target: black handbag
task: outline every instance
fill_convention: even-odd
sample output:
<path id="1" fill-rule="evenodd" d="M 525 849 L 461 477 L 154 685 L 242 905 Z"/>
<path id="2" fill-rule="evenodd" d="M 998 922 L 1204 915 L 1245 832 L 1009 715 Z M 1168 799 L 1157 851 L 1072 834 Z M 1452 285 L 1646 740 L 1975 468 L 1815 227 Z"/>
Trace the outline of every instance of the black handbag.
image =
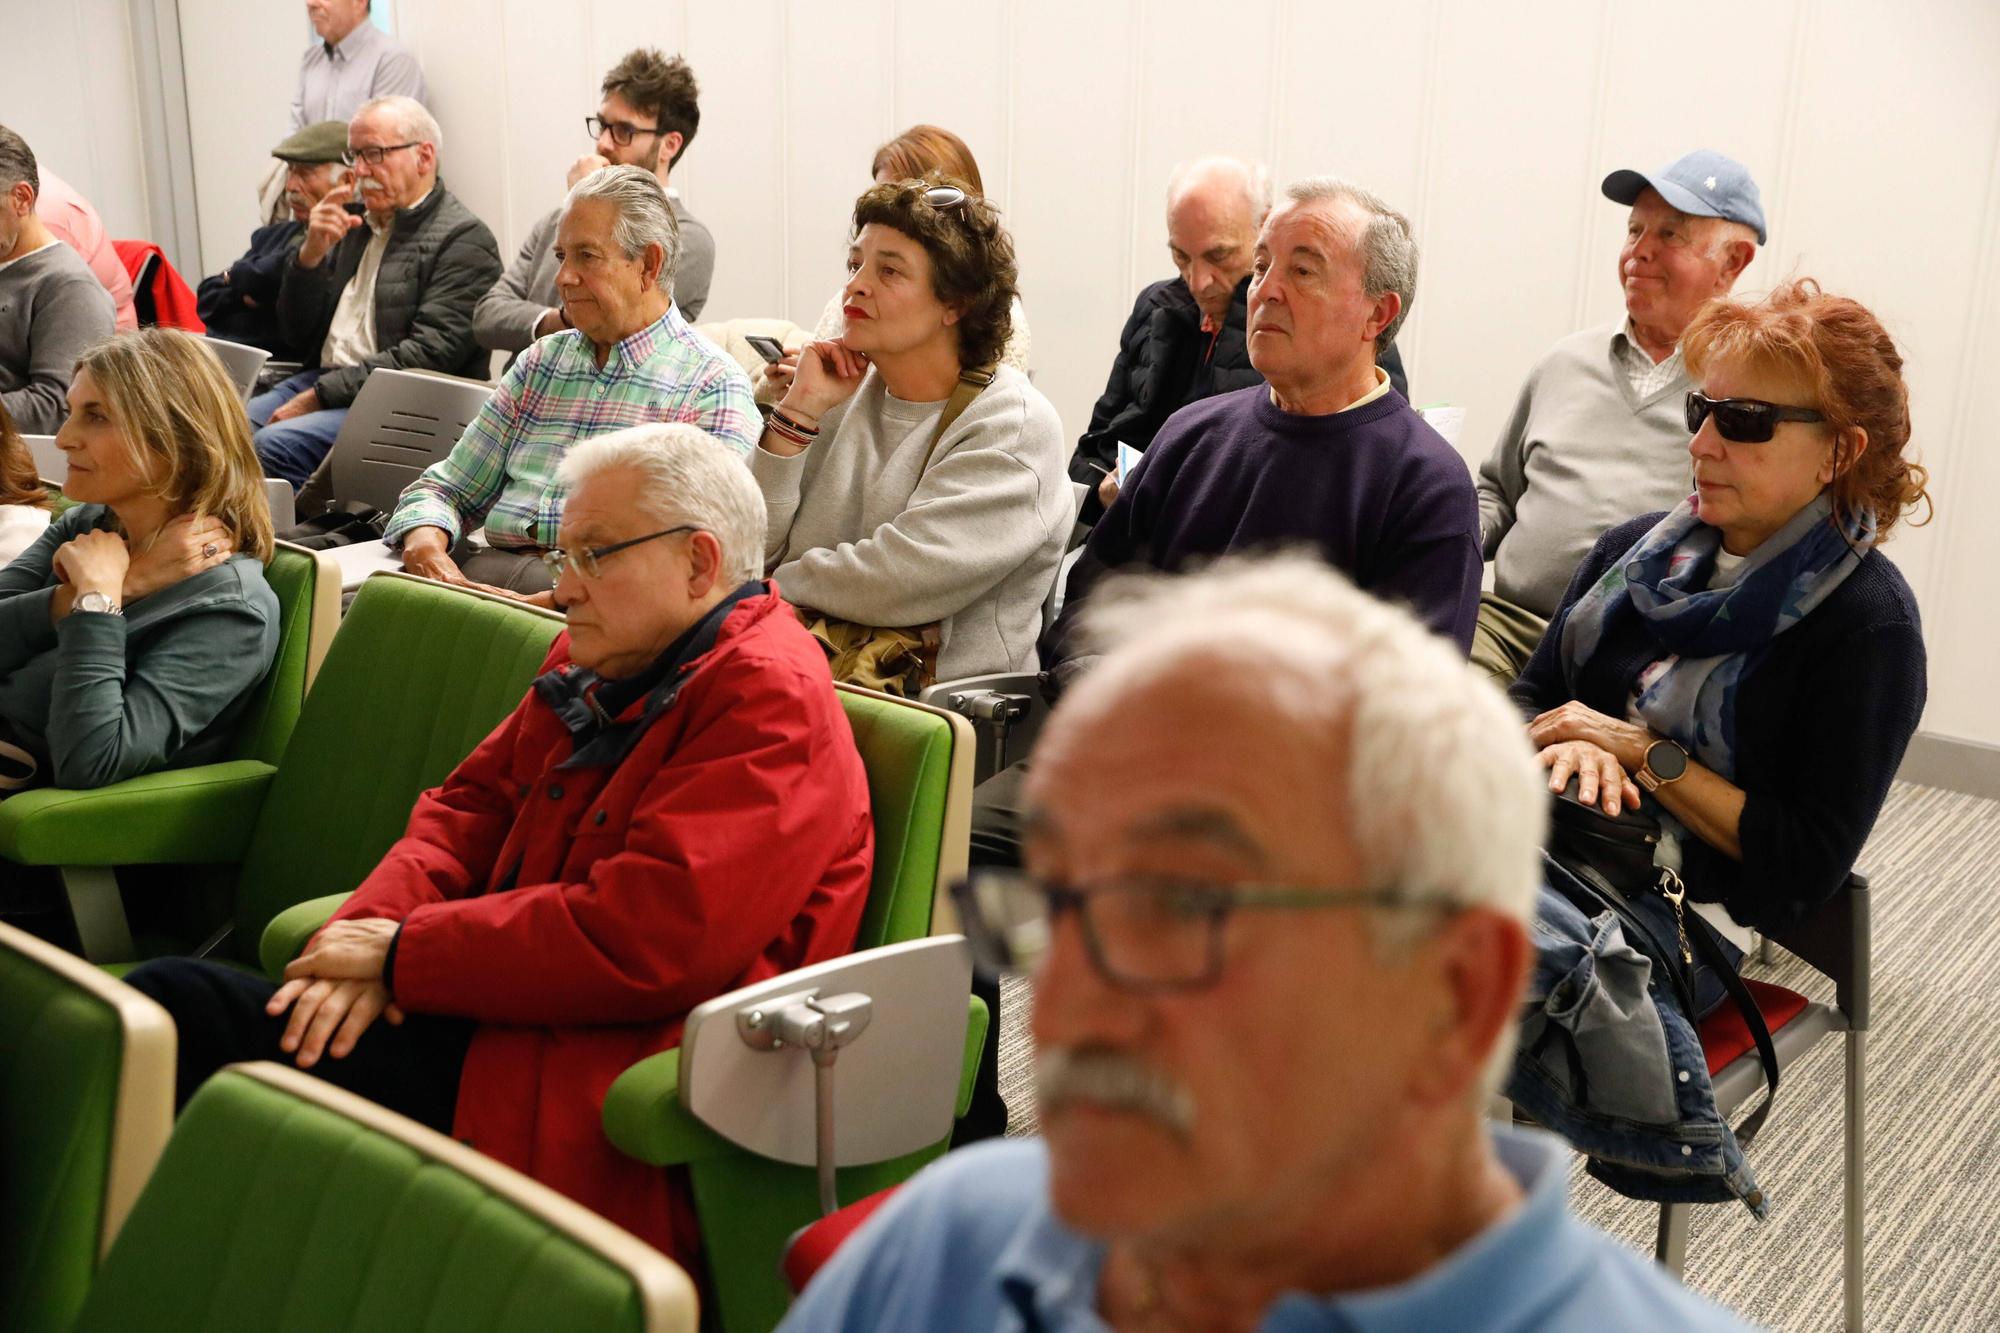
<path id="1" fill-rule="evenodd" d="M 1550 883 L 1589 918 L 1610 910 L 1618 917 L 1628 942 L 1645 953 L 1667 978 L 1690 1024 L 1696 1021 L 1691 972 L 1697 958 L 1715 972 L 1753 1037 L 1768 1088 L 1766 1099 L 1734 1130 L 1739 1144 L 1747 1147 L 1767 1119 L 1779 1081 L 1778 1061 L 1767 1023 L 1707 921 L 1685 907 L 1685 888 L 1676 872 L 1653 864 L 1661 833 L 1657 819 L 1634 806 L 1613 817 L 1577 798 L 1578 777 L 1553 799 L 1548 856 L 1569 873 L 1572 882 Z M 1670 933 L 1639 907 L 1639 894 L 1657 894 L 1670 908 L 1675 929 Z"/>

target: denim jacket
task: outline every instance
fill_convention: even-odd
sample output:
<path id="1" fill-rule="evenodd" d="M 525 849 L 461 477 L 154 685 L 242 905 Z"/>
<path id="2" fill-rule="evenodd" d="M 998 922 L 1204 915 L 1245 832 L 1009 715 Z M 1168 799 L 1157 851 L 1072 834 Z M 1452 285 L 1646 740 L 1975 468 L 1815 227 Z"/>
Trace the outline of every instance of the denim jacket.
<path id="1" fill-rule="evenodd" d="M 1518 1047 L 1506 1095 L 1518 1108 L 1587 1155 L 1590 1174 L 1629 1197 L 1666 1202 L 1741 1201 L 1762 1219 L 1769 1207 L 1728 1124 L 1718 1110 L 1695 1023 L 1683 1011 L 1667 975 L 1628 940 L 1618 916 L 1608 911 L 1589 919 L 1563 894 L 1544 884 L 1539 894 L 1535 924 L 1536 964 L 1524 1007 Z M 1671 941 L 1675 931 L 1664 898 L 1647 893 L 1633 898 L 1634 907 L 1658 927 L 1655 935 Z M 1544 867 L 1552 883 L 1570 873 L 1545 855 Z"/>

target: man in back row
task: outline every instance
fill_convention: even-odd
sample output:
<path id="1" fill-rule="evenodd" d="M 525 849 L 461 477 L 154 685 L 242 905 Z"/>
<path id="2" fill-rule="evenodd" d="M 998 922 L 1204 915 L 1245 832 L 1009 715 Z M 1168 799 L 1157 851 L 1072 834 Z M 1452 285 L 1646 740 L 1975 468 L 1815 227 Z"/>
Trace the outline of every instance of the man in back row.
<path id="1" fill-rule="evenodd" d="M 297 349 L 283 338 L 278 326 L 277 303 L 283 276 L 316 204 L 351 175 L 343 160 L 347 150 L 347 124 L 333 120 L 311 125 L 288 136 L 271 151 L 284 173 L 287 218 L 254 229 L 246 252 L 221 272 L 203 279 L 197 290 L 197 312 L 211 336 L 263 348 L 276 359 L 305 361 L 316 356 L 318 348 Z"/>
<path id="2" fill-rule="evenodd" d="M 1167 197 L 1167 239 L 1179 277 L 1151 284 L 1140 293 L 1121 335 L 1116 361 L 1070 463 L 1070 479 L 1088 485 L 1079 520 L 1093 524 L 1117 495 L 1118 444 L 1144 452 L 1170 414 L 1191 402 L 1261 383 L 1264 377 L 1251 360 L 1247 341 L 1248 291 L 1256 236 L 1271 207 L 1270 179 L 1264 166 L 1218 156 L 1180 165 L 1171 175 Z M 1409 395 L 1401 361 L 1393 345 L 1384 340 L 1377 359 L 1398 394 Z"/>
<path id="3" fill-rule="evenodd" d="M 1684 398 L 1691 386 L 1679 348 L 1680 337 L 1702 304 L 1731 290 L 1767 237 L 1759 190 L 1744 166 L 1717 152 L 1699 149 L 1650 175 L 1629 169 L 1610 173 L 1600 187 L 1607 198 L 1631 207 L 1618 267 L 1627 313 L 1617 325 L 1578 332 L 1559 341 L 1531 371 L 1491 456 L 1479 469 L 1478 486 L 1483 555 L 1495 563 L 1494 591 L 1482 597 L 1472 658 L 1504 690 L 1524 669 L 1576 569 L 1601 534 L 1633 514 L 1673 508 L 1690 490 Z"/>
<path id="4" fill-rule="evenodd" d="M 496 243 L 489 229 L 444 187 L 438 176 L 442 136 L 434 118 L 414 99 L 397 96 L 364 103 L 348 126 L 348 159 L 355 181 L 335 187 L 312 209 L 301 245 L 284 270 L 277 314 L 282 335 L 296 346 L 315 349 L 317 364 L 251 400 L 247 408 L 265 473 L 302 487 L 330 449 L 349 408 L 374 368 L 432 370 L 484 379 L 486 357 L 472 339 L 472 309 L 500 270 Z M 359 199 L 362 217 L 348 210 L 349 199 Z"/>
<path id="5" fill-rule="evenodd" d="M 67 394 L 77 361 L 86 348 L 114 332 L 113 300 L 77 253 L 55 237 L 36 211 L 42 181 L 35 154 L 20 135 L 0 124 L 0 399 L 19 432 L 27 434 L 54 434 L 68 415 Z"/>
<path id="6" fill-rule="evenodd" d="M 1529 932 L 1548 797 L 1512 709 L 1466 670 L 1458 649 L 1308 558 L 1250 562 L 1101 595 L 1084 628 L 1102 664 L 1059 705 L 1037 745 L 1029 792 L 1028 873 L 976 877 L 960 913 L 982 963 L 1032 973 L 1038 1114 L 1044 1135 L 955 1151 L 916 1177 L 837 1253 L 788 1313 L 786 1333 L 1023 1329 L 1402 1330 L 1555 1333 L 1741 1329 L 1741 1324 L 1566 1210 L 1570 1154 L 1553 1135 L 1486 1122 L 1485 1106 L 1507 1065 L 1533 949 Z"/>
<path id="7" fill-rule="evenodd" d="M 673 271 L 670 295 L 684 320 L 692 323 L 704 308 L 714 266 L 714 240 L 709 230 L 686 210 L 669 181 L 670 172 L 696 133 L 699 122 L 698 87 L 689 67 L 681 57 L 666 58 L 656 49 L 637 49 L 627 54 L 604 78 L 599 113 L 586 122 L 596 140 L 595 151 L 579 158 L 569 169 L 568 184 L 572 189 L 585 175 L 609 165 L 633 165 L 653 173 L 667 194 L 680 235 L 680 254 Z M 539 337 L 572 327 L 558 291 L 556 233 L 563 210 L 560 206 L 534 225 L 516 258 L 479 301 L 475 313 L 475 335 L 482 347 L 516 354 Z"/>

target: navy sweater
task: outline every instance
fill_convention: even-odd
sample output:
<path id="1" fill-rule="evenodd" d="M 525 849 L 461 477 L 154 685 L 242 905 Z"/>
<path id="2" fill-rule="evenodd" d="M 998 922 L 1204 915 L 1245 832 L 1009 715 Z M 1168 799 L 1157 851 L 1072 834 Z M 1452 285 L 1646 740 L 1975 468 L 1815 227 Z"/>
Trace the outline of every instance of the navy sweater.
<path id="1" fill-rule="evenodd" d="M 1768 644 L 1739 683 L 1736 785 L 1747 793 L 1739 828 L 1741 864 L 1694 838 L 1684 848 L 1683 878 L 1697 901 L 1722 901 L 1737 921 L 1769 932 L 1789 928 L 1840 890 L 1870 832 L 1923 711 L 1926 694 L 1926 657 L 1914 595 L 1895 565 L 1877 548 L 1826 600 Z M 1603 535 L 1574 575 L 1542 641 L 1509 694 L 1529 718 L 1570 700 L 1560 657 L 1561 634 L 1572 605 L 1665 514 L 1655 513 L 1623 523 Z M 1574 698 L 1596 711 L 1623 719 L 1636 675 L 1668 653 L 1644 621 L 1634 618 L 1583 665 Z"/>
<path id="2" fill-rule="evenodd" d="M 1218 555 L 1308 545 L 1367 592 L 1407 607 L 1421 620 L 1468 651 L 1477 615 L 1482 574 L 1477 503 L 1469 472 L 1461 458 L 1393 389 L 1358 409 L 1311 417 L 1281 411 L 1261 384 L 1193 403 L 1167 419 L 1118 498 L 1095 528 L 1066 585 L 1064 610 L 1043 640 L 1043 660 L 1056 666 L 1058 684 L 1082 665 L 1075 637 L 1076 617 L 1096 582 L 1108 571 L 1136 563 L 1171 572 Z"/>

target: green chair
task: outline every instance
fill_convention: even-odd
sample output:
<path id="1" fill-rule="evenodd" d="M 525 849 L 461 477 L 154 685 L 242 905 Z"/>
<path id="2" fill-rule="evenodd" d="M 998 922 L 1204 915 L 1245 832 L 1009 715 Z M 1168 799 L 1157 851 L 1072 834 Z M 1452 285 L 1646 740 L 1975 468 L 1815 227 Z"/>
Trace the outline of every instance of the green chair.
<path id="1" fill-rule="evenodd" d="M 613 1083 L 603 1105 L 605 1133 L 622 1152 L 652 1166 L 688 1168 L 703 1236 L 716 1315 L 727 1333 L 769 1329 L 782 1318 L 790 1297 L 779 1267 L 789 1236 L 822 1215 L 815 1167 L 771 1160 L 740 1148 L 707 1125 L 688 1107 L 680 1081 L 682 1049 L 674 1049 L 638 1062 Z M 948 885 L 966 872 L 975 741 L 967 719 L 946 710 L 844 685 L 838 688 L 868 774 L 876 837 L 873 881 L 855 950 L 871 950 L 957 928 L 947 901 Z M 843 1166 L 836 1185 L 840 1202 L 851 1202 L 898 1183 L 946 1151 L 949 1133 L 927 1146 L 887 1160 Z M 968 995 L 969 1013 L 955 1115 L 965 1111 L 989 1017 L 983 1002 Z"/>
<path id="2" fill-rule="evenodd" d="M 615 1333 L 693 1333 L 697 1326 L 697 1294 L 687 1275 L 664 1256 L 577 1204 L 444 1136 L 294 1069 L 262 1063 L 232 1066 L 208 1081 L 190 1103 L 88 1294 L 76 1332 L 231 1333 L 281 1329 L 515 1333 L 586 1329 Z"/>
<path id="3" fill-rule="evenodd" d="M 0 924 L 0 1220 L 0 1327 L 18 1333 L 66 1333 L 72 1326 L 102 1256 L 110 1247 L 168 1138 L 173 1116 L 176 1041 L 171 1019 L 158 1005 L 83 960 L 10 926 Z"/>
<path id="4" fill-rule="evenodd" d="M 117 866 L 203 863 L 238 859 L 260 803 L 273 780 L 339 620 L 339 570 L 324 555 L 281 542 L 265 574 L 281 606 L 279 641 L 273 666 L 256 691 L 227 761 L 151 773 L 92 790 L 45 788 L 21 792 L 0 803 L 0 860 L 55 869 L 60 875 L 87 959 L 100 962 L 124 962 L 136 957 L 115 873 Z"/>

